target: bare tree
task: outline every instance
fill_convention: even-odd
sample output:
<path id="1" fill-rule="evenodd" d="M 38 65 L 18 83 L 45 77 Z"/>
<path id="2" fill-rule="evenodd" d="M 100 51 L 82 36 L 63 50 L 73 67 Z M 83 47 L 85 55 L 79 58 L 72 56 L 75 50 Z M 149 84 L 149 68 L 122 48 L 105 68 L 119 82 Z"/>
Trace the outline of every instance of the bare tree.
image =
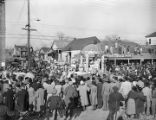
<path id="1" fill-rule="evenodd" d="M 59 32 L 57 34 L 58 40 L 64 40 L 65 35 L 63 34 L 65 33 Z"/>
<path id="2" fill-rule="evenodd" d="M 121 38 L 117 35 L 107 35 L 105 38 L 105 40 L 112 41 L 119 40 Z"/>

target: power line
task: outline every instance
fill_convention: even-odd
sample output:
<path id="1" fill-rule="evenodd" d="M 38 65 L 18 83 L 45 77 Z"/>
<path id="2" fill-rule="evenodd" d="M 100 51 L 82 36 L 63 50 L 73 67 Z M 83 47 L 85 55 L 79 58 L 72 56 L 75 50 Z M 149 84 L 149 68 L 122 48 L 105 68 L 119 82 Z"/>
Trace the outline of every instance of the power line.
<path id="1" fill-rule="evenodd" d="M 35 37 L 37 38 L 33 37 L 31 37 L 31 39 L 37 40 L 50 41 L 54 39 L 52 39 L 40 38 Z M 28 39 L 25 37 L 12 37 L 6 36 L 5 38 L 17 39 L 21 40 L 19 39 Z M 4 37 L 2 36 L 0 36 L 0 37 Z"/>
<path id="2" fill-rule="evenodd" d="M 23 36 L 24 37 L 28 35 L 24 34 L 9 34 L 11 33 L 8 34 L 0 33 L 0 36 L 6 36 L 13 37 L 18 36 L 19 37 Z M 31 36 L 36 37 L 40 37 L 43 38 L 41 37 L 46 38 L 57 38 L 59 36 L 54 36 L 44 35 L 37 31 L 37 32 L 41 34 L 39 35 L 31 35 Z M 64 36 L 64 38 L 73 38 L 75 37 Z"/>

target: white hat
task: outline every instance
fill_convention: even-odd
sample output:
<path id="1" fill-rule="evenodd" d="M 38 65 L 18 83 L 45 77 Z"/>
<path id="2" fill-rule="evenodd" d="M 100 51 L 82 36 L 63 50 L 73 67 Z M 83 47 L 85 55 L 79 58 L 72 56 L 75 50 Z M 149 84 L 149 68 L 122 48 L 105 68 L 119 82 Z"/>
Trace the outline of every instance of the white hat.
<path id="1" fill-rule="evenodd" d="M 52 93 L 53 95 L 57 93 L 57 90 L 54 88 L 53 87 Z"/>
<path id="2" fill-rule="evenodd" d="M 144 87 L 144 84 L 140 79 L 137 83 L 138 86 L 142 88 Z"/>
<path id="3" fill-rule="evenodd" d="M 137 82 L 135 81 L 133 81 L 133 86 L 136 86 L 137 84 Z"/>
<path id="4" fill-rule="evenodd" d="M 69 81 L 69 85 L 72 85 L 73 83 L 73 81 Z"/>
<path id="5" fill-rule="evenodd" d="M 72 82 L 75 83 L 77 81 L 74 79 L 72 79 Z"/>
<path id="6" fill-rule="evenodd" d="M 80 81 L 80 84 L 83 85 L 84 83 L 84 81 Z"/>

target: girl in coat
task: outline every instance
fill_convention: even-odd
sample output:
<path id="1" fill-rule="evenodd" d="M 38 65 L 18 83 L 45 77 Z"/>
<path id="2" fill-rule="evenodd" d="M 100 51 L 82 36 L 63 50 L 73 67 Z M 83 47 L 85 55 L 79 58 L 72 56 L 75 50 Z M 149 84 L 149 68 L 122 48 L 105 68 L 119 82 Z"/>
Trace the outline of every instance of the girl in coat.
<path id="1" fill-rule="evenodd" d="M 127 115 L 129 115 L 132 119 L 136 113 L 136 109 L 135 105 L 136 107 L 135 101 L 137 97 L 137 88 L 134 86 L 133 86 L 131 91 L 128 93 L 127 100 L 127 111 L 126 109 Z"/>
<path id="2" fill-rule="evenodd" d="M 45 91 L 42 86 L 43 85 L 39 84 L 38 88 L 35 94 L 35 98 L 36 102 L 35 100 L 36 104 L 36 110 L 35 108 L 36 112 L 41 112 L 41 108 L 44 106 L 45 102 L 44 95 Z"/>

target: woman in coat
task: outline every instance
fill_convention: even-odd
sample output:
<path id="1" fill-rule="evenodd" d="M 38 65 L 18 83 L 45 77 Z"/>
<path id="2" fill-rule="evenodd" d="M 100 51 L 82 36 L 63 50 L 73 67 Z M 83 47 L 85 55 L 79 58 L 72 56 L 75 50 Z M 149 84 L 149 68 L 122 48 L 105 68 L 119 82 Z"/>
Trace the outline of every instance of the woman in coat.
<path id="1" fill-rule="evenodd" d="M 6 105 L 3 104 L 3 100 L 4 99 L 0 98 L 0 120 L 7 120 L 8 112 L 9 111 Z"/>
<path id="2" fill-rule="evenodd" d="M 90 87 L 91 91 L 90 96 L 91 104 L 93 108 L 93 110 L 95 110 L 97 105 L 97 87 L 95 81 L 93 81 L 91 86 Z"/>
<path id="3" fill-rule="evenodd" d="M 21 86 L 21 88 L 18 88 L 16 95 L 16 100 L 15 98 L 16 104 L 15 102 L 15 107 L 17 111 L 21 112 L 25 111 L 27 106 L 28 106 L 27 103 L 28 96 L 27 92 L 24 88 L 24 86 Z"/>
<path id="4" fill-rule="evenodd" d="M 85 110 L 87 105 L 88 105 L 88 99 L 87 92 L 90 90 L 88 86 L 82 81 L 80 81 L 80 85 L 77 89 L 79 92 L 81 103 L 82 108 L 83 106 L 83 110 Z"/>
<path id="5" fill-rule="evenodd" d="M 137 88 L 134 86 L 133 86 L 131 91 L 128 93 L 127 100 L 127 112 L 126 110 L 127 113 L 131 118 L 135 116 L 134 115 L 136 114 L 136 107 L 134 106 L 136 106 L 135 102 L 137 97 Z"/>
<path id="6" fill-rule="evenodd" d="M 101 79 L 99 77 L 99 80 L 97 84 L 97 95 L 98 107 L 99 109 L 102 108 L 103 104 L 103 100 L 102 96 L 101 92 L 102 94 L 102 88 L 103 84 Z"/>
<path id="7" fill-rule="evenodd" d="M 5 99 L 5 103 L 8 108 L 10 111 L 14 111 L 14 93 L 12 88 L 11 87 L 10 85 L 8 89 L 3 95 Z"/>
<path id="8" fill-rule="evenodd" d="M 146 98 L 143 93 L 142 90 L 141 86 L 140 88 L 139 86 L 138 89 L 136 101 L 136 113 L 137 117 L 141 117 L 142 113 L 143 115 L 144 109 L 144 104 L 146 100 Z"/>
<path id="9" fill-rule="evenodd" d="M 41 111 L 41 107 L 43 107 L 45 102 L 44 97 L 45 90 L 43 88 L 41 84 L 39 84 L 39 87 L 35 94 L 36 106 L 36 112 L 40 112 Z"/>
<path id="10" fill-rule="evenodd" d="M 107 79 L 109 78 L 105 78 L 105 80 L 102 87 L 102 92 L 101 92 L 103 100 L 103 105 L 102 109 L 105 111 L 109 110 L 108 109 L 108 104 L 109 96 L 112 90 L 112 88 L 109 80 Z"/>
<path id="11" fill-rule="evenodd" d="M 29 101 L 29 110 L 32 111 L 33 111 L 33 106 L 34 108 L 33 103 L 34 105 L 34 100 L 35 92 L 33 87 L 32 86 L 31 84 L 28 89 Z"/>

